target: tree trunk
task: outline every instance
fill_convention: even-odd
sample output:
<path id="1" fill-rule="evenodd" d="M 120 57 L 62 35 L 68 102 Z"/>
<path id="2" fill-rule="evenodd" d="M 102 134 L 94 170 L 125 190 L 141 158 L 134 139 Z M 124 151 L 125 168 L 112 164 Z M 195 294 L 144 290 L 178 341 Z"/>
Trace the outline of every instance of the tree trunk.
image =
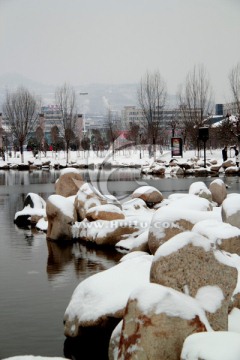
<path id="1" fill-rule="evenodd" d="M 20 142 L 20 150 L 21 158 L 21 162 L 24 163 L 24 155 L 23 146 L 23 142 Z"/>

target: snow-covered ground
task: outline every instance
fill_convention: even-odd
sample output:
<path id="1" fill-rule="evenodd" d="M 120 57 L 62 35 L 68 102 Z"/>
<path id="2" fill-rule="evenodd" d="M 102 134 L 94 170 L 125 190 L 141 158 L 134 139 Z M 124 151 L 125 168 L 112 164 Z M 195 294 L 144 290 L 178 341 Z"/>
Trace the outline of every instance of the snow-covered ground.
<path id="1" fill-rule="evenodd" d="M 117 151 L 113 156 L 111 151 L 96 152 L 91 150 L 89 151 L 71 151 L 69 154 L 69 164 L 77 163 L 89 165 L 89 164 L 100 165 L 104 163 L 121 164 L 126 166 L 129 165 L 147 165 L 153 163 L 153 156 L 150 159 L 147 148 L 129 148 Z M 32 163 L 36 165 L 39 165 L 43 163 L 50 162 L 51 165 L 58 164 L 66 167 L 66 151 L 61 151 L 57 152 L 49 151 L 45 155 L 43 152 L 34 157 L 32 151 L 24 151 L 24 164 Z M 21 159 L 20 152 L 11 152 L 11 154 L 6 152 L 5 155 L 5 161 L 0 157 L 0 168 L 5 164 L 22 164 Z M 194 157 L 198 157 L 203 160 L 204 158 L 204 153 L 202 149 L 199 154 L 196 150 L 189 150 L 184 152 L 182 157 L 175 157 L 180 161 L 186 161 Z M 215 159 L 218 163 L 222 163 L 222 156 L 221 149 L 214 149 L 212 150 L 206 149 L 206 160 Z M 171 149 L 166 149 L 162 151 L 157 150 L 157 158 L 162 160 L 168 162 L 172 159 Z M 232 158 L 234 161 L 234 150 L 228 149 L 228 158 Z"/>

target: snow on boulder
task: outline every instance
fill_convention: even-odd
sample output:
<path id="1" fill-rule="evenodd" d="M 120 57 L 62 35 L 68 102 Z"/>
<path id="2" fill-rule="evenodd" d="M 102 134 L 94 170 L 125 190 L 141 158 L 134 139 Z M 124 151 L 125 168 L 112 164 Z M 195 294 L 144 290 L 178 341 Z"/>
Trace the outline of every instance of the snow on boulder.
<path id="1" fill-rule="evenodd" d="M 75 222 L 77 218 L 76 210 L 75 210 L 72 198 L 67 198 L 63 196 L 59 195 L 51 195 L 47 201 L 46 209 L 48 224 L 47 234 L 47 238 L 51 240 L 72 240 L 72 226 Z"/>
<path id="2" fill-rule="evenodd" d="M 197 181 L 192 183 L 189 188 L 189 194 L 193 194 L 203 198 L 209 199 L 207 200 L 212 201 L 212 196 L 211 192 L 207 187 L 205 183 L 201 181 Z"/>
<path id="3" fill-rule="evenodd" d="M 216 332 L 205 332 L 193 334 L 189 335 L 185 340 L 183 346 L 181 354 L 181 360 L 196 360 L 200 359 L 207 360 L 240 360 L 240 334 L 233 332 L 221 331 Z"/>
<path id="4" fill-rule="evenodd" d="M 201 220 L 210 219 L 219 219 L 220 215 L 216 212 L 212 211 L 202 211 L 196 210 L 186 209 L 179 207 L 174 208 L 174 206 L 167 206 L 158 209 L 153 216 L 149 230 L 149 235 L 148 242 L 149 248 L 152 254 L 154 254 L 160 245 L 161 245 L 170 239 L 177 234 L 187 230 L 191 230 L 196 223 Z"/>
<path id="5" fill-rule="evenodd" d="M 148 230 L 146 230 L 134 238 L 130 236 L 129 238 L 119 241 L 115 246 L 116 248 L 117 249 L 121 251 L 140 251 L 149 252 L 148 241 Z"/>
<path id="6" fill-rule="evenodd" d="M 114 205 L 108 204 L 104 204 L 106 205 L 101 205 L 88 209 L 86 213 L 86 217 L 89 221 L 102 220 L 108 220 L 108 221 L 120 219 L 124 219 L 125 217 L 124 213 L 122 212 L 120 208 Z"/>
<path id="7" fill-rule="evenodd" d="M 156 175 L 163 176 L 165 175 L 166 168 L 164 168 L 166 167 L 160 164 L 154 163 L 153 163 L 150 168 L 148 172 L 149 173 Z"/>
<path id="8" fill-rule="evenodd" d="M 219 205 L 221 205 L 224 200 L 227 196 L 227 191 L 225 183 L 220 179 L 216 179 L 212 181 L 209 186 L 209 190 L 211 191 L 212 196 L 212 200 L 218 204 Z"/>
<path id="9" fill-rule="evenodd" d="M 158 248 L 153 260 L 150 275 L 150 282 L 167 286 L 196 298 L 201 306 L 206 310 L 207 317 L 212 328 L 217 331 L 228 329 L 228 314 L 234 292 L 237 284 L 238 274 L 235 263 L 230 254 L 219 250 L 216 244 L 203 236 L 192 231 L 188 231 L 175 236 Z"/>
<path id="10" fill-rule="evenodd" d="M 155 284 L 147 284 L 136 289 L 130 294 L 123 320 L 122 329 L 119 342 L 118 357 L 114 359 L 164 359 L 179 360 L 183 344 L 186 337 L 194 332 L 211 331 L 211 327 L 203 310 L 196 300 L 187 295 L 167 287 Z"/>
<path id="11" fill-rule="evenodd" d="M 82 185 L 78 191 L 76 196 L 74 205 L 76 209 L 78 217 L 78 220 L 83 220 L 86 216 L 86 212 L 91 208 L 96 206 L 103 205 L 108 203 L 108 198 L 104 196 L 94 187 L 90 184 L 86 183 Z"/>
<path id="12" fill-rule="evenodd" d="M 168 206 L 172 206 L 175 208 L 182 208 L 201 211 L 211 211 L 213 207 L 209 200 L 208 200 L 204 198 L 196 196 L 198 195 L 188 194 L 184 194 L 184 196 L 180 197 L 179 198 L 169 202 Z"/>
<path id="13" fill-rule="evenodd" d="M 229 166 L 231 167 L 227 167 L 225 170 L 225 175 L 235 175 L 239 173 L 239 168 L 235 166 Z"/>
<path id="14" fill-rule="evenodd" d="M 240 333 L 240 309 L 236 308 L 233 308 L 229 314 L 228 319 L 228 331 L 231 331 Z"/>
<path id="15" fill-rule="evenodd" d="M 198 222 L 191 230 L 202 235 L 206 237 L 210 240 L 218 244 L 219 248 L 223 250 L 231 253 L 235 253 L 240 255 L 240 229 L 230 224 L 219 221 L 212 219 L 208 220 L 203 220 Z"/>
<path id="16" fill-rule="evenodd" d="M 170 168 L 170 172 L 171 176 L 175 176 L 184 175 L 184 171 L 181 167 L 177 165 L 178 166 L 173 166 Z"/>
<path id="17" fill-rule="evenodd" d="M 47 232 L 48 226 L 48 222 L 45 218 L 41 218 L 41 220 L 40 218 L 36 224 L 36 229 L 42 231 Z"/>
<path id="18" fill-rule="evenodd" d="M 226 172 L 226 169 L 232 167 L 232 168 L 235 167 L 235 163 L 232 159 L 228 159 L 222 163 L 222 166 L 225 170 Z"/>
<path id="19" fill-rule="evenodd" d="M 72 297 L 64 315 L 64 332 L 67 337 L 76 337 L 79 333 L 81 327 L 103 326 L 111 317 L 118 318 L 122 318 L 128 298 L 132 290 L 139 286 L 149 282 L 149 274 L 152 261 L 152 256 L 142 252 L 136 252 L 125 255 L 121 260 L 120 263 L 107 270 L 91 276 L 86 279 L 79 284 L 73 293 Z"/>
<path id="20" fill-rule="evenodd" d="M 31 224 L 32 221 L 34 224 L 41 218 L 46 217 L 46 201 L 37 194 L 33 193 L 28 193 L 24 201 L 24 207 L 22 210 L 15 213 L 14 222 L 16 224 L 20 227 L 25 227 Z"/>
<path id="21" fill-rule="evenodd" d="M 118 208 L 116 209 L 117 215 L 124 214 L 124 219 L 108 220 L 100 220 L 90 221 L 86 218 L 82 221 L 74 224 L 73 229 L 73 237 L 92 242 L 98 245 L 106 245 L 115 246 L 120 241 L 124 241 L 130 238 L 136 238 L 147 229 L 149 228 L 152 218 L 155 211 L 147 207 L 145 202 L 140 197 L 126 202 L 122 204 L 122 211 Z M 99 209 L 103 206 L 109 210 L 111 205 L 100 205 L 94 208 L 92 202 L 90 208 L 87 210 L 86 202 L 90 201 L 95 201 L 95 197 L 90 197 L 85 203 L 85 217 L 93 209 Z M 81 197 L 81 202 L 83 201 L 83 197 Z"/>
<path id="22" fill-rule="evenodd" d="M 160 203 L 163 199 L 163 196 L 161 192 L 157 189 L 155 187 L 149 186 L 145 185 L 147 186 L 142 186 L 136 189 L 132 194 L 132 198 L 139 198 L 145 201 L 147 205 L 147 206 L 151 207 L 155 205 L 156 203 Z"/>
<path id="23" fill-rule="evenodd" d="M 148 209 L 146 205 L 145 201 L 139 198 L 135 198 L 130 200 L 129 200 L 123 203 L 122 206 L 123 211 L 128 215 L 136 214 L 136 211 L 145 211 Z"/>
<path id="24" fill-rule="evenodd" d="M 231 193 L 233 194 L 228 195 L 226 199 L 223 201 L 222 206 L 222 218 L 223 222 L 225 222 L 237 227 L 240 228 L 240 194 L 235 193 Z"/>
<path id="25" fill-rule="evenodd" d="M 132 221 L 131 219 L 111 220 L 112 221 L 103 220 L 89 221 L 85 218 L 83 221 L 75 223 L 72 228 L 72 234 L 73 238 L 80 239 L 87 242 L 91 242 L 101 246 L 115 246 L 115 244 L 121 240 L 126 239 L 134 233 L 136 237 L 142 231 L 141 227 L 141 223 L 137 221 Z"/>

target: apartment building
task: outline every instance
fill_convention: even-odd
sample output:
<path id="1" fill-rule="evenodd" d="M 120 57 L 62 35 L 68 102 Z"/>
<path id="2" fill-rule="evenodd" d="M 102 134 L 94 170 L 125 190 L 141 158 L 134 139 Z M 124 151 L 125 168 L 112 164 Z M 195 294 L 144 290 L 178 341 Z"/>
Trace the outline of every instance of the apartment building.
<path id="1" fill-rule="evenodd" d="M 177 123 L 180 129 L 184 118 L 188 117 L 190 118 L 193 114 L 193 110 L 183 106 L 182 107 L 170 109 L 156 110 L 154 116 L 157 121 L 161 116 L 161 122 L 160 127 L 171 130 Z M 122 119 L 125 129 L 129 128 L 130 124 L 137 124 L 140 126 L 144 123 L 145 117 L 142 109 L 138 108 L 135 106 L 125 106 L 122 112 Z M 195 115 L 200 116 L 201 110 L 199 109 L 195 109 Z"/>

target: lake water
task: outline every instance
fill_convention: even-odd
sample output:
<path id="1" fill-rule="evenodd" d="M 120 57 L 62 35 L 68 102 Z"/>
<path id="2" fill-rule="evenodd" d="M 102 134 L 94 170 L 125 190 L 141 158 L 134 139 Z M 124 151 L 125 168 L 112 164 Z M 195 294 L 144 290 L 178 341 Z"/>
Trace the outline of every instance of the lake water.
<path id="1" fill-rule="evenodd" d="M 28 354 L 46 356 L 67 356 L 73 359 L 85 359 L 71 349 L 72 344 L 67 341 L 63 334 L 63 316 L 73 291 L 80 282 L 91 275 L 114 266 L 123 255 L 115 251 L 88 248 L 83 244 L 78 243 L 61 245 L 53 242 L 46 242 L 46 234 L 28 229 L 21 229 L 14 225 L 13 221 L 16 211 L 22 210 L 25 197 L 30 192 L 37 193 L 46 200 L 48 196 L 54 193 L 54 183 L 59 176 L 59 171 L 36 171 L 31 172 L 23 171 L 0 171 L 0 324 L 0 359 L 12 356 Z M 157 187 L 166 196 L 173 192 L 186 192 L 193 181 L 205 181 L 208 185 L 214 178 L 179 178 L 161 178 L 141 177 L 139 170 L 130 169 L 120 170 L 104 171 L 100 173 L 94 171 L 82 171 L 83 177 L 97 186 L 102 192 L 114 194 L 121 199 L 127 199 L 131 192 L 140 185 L 147 184 Z M 229 186 L 228 192 L 240 192 L 239 177 L 229 177 L 223 179 Z"/>

